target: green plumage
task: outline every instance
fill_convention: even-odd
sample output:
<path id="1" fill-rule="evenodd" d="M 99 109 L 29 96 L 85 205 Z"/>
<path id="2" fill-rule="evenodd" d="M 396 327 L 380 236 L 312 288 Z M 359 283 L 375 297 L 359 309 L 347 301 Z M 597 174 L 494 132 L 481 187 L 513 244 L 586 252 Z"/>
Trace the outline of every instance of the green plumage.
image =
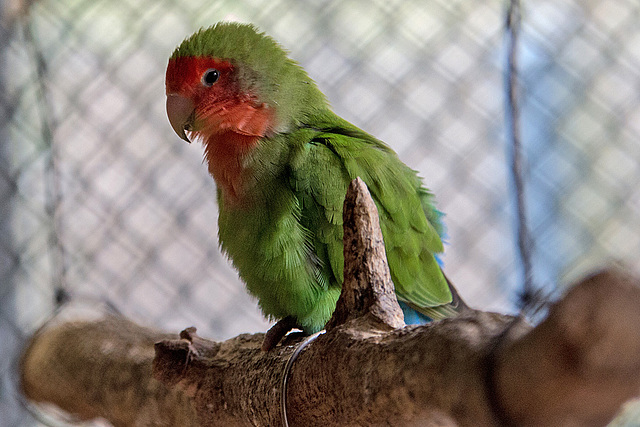
<path id="1" fill-rule="evenodd" d="M 277 124 L 242 160 L 245 203 L 227 203 L 219 190 L 219 238 L 222 249 L 227 253 L 251 293 L 257 297 L 261 308 L 267 316 L 277 319 L 292 315 L 306 332 L 319 331 L 331 315 L 340 292 L 343 276 L 342 207 L 349 181 L 359 176 L 366 183 L 377 206 L 390 269 L 398 299 L 432 318 L 444 317 L 455 313 L 448 305 L 452 302 L 452 293 L 434 255 L 443 251 L 441 215 L 434 206 L 433 196 L 422 184 L 415 172 L 402 163 L 388 146 L 334 114 L 315 84 L 275 41 L 249 26 L 238 24 L 218 24 L 191 36 L 180 45 L 173 56 L 206 56 L 230 61 L 237 67 L 240 86 L 276 111 Z"/>

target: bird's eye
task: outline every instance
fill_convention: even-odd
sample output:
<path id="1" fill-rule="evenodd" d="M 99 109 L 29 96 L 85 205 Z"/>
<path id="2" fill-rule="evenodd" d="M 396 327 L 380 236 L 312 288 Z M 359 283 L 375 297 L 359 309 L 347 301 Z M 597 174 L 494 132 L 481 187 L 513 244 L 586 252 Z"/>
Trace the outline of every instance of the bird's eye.
<path id="1" fill-rule="evenodd" d="M 216 83 L 220 76 L 220 74 L 218 70 L 213 68 L 206 70 L 202 76 L 201 81 L 204 86 L 209 87 Z"/>

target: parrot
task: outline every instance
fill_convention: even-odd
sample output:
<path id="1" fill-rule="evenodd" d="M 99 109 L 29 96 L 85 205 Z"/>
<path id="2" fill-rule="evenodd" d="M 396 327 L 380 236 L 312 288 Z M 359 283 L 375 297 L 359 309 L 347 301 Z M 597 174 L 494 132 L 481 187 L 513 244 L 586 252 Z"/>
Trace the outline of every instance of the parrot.
<path id="1" fill-rule="evenodd" d="M 314 81 L 280 44 L 251 24 L 220 22 L 208 28 L 202 28 L 184 40 L 171 54 L 166 71 L 166 109 L 170 125 L 178 136 L 188 142 L 200 141 L 204 148 L 204 161 L 216 185 L 218 208 L 218 240 L 221 249 L 237 270 L 249 293 L 255 297 L 262 312 L 269 319 L 288 325 L 267 348 L 272 347 L 290 330 L 296 328 L 309 335 L 320 331 L 333 314 L 343 281 L 343 203 L 349 183 L 358 176 L 365 182 L 377 207 L 391 278 L 407 323 L 422 323 L 456 315 L 468 308 L 442 270 L 439 261 L 445 234 L 443 215 L 436 207 L 434 195 L 425 187 L 416 172 L 403 163 L 389 146 L 336 114 Z"/>

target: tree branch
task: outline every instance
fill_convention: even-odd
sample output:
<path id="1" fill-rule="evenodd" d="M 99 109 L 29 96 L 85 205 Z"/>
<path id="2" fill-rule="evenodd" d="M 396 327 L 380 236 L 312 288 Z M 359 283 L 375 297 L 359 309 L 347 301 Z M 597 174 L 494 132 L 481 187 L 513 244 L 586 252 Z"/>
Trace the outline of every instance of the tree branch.
<path id="1" fill-rule="evenodd" d="M 67 412 L 81 419 L 105 418 L 115 426 L 145 426 L 149 425 L 180 426 L 199 426 L 190 400 L 179 389 L 172 390 L 152 377 L 153 346 L 155 342 L 167 339 L 178 339 L 177 334 L 168 334 L 142 327 L 122 317 L 110 315 L 101 320 L 52 322 L 34 335 L 23 353 L 20 368 L 22 392 L 32 401 L 52 403 Z"/>
<path id="2" fill-rule="evenodd" d="M 497 386 L 513 425 L 605 425 L 616 413 L 622 402 L 640 394 L 640 293 L 639 280 L 619 270 L 606 270 L 585 279 L 570 291 L 564 299 L 552 307 L 548 318 L 523 338 L 505 346 L 498 356 Z"/>
<path id="3" fill-rule="evenodd" d="M 335 310 L 325 329 L 330 330 L 348 321 L 368 314 L 373 321 L 392 329 L 405 326 L 403 313 L 397 301 L 387 262 L 386 253 L 378 218 L 378 212 L 365 183 L 357 177 L 349 186 L 343 209 L 344 245 L 344 278 L 342 291 Z"/>
<path id="4" fill-rule="evenodd" d="M 477 312 L 427 325 L 403 327 L 386 264 L 384 249 L 373 205 L 362 183 L 352 183 L 345 207 L 345 283 L 336 311 L 324 334 L 307 346 L 296 360 L 288 377 L 287 408 L 289 425 L 413 425 L 466 426 L 572 424 L 604 425 L 625 401 L 640 392 L 640 280 L 620 270 L 608 270 L 582 281 L 550 310 L 548 318 L 534 329 L 516 318 L 491 313 Z M 24 392 L 31 400 L 51 402 L 84 418 L 103 416 L 116 425 L 195 425 L 208 426 L 283 425 L 280 408 L 284 367 L 301 339 L 288 337 L 270 352 L 260 350 L 264 334 L 244 335 L 219 343 L 198 337 L 193 327 L 183 331 L 179 337 L 143 328 L 123 318 L 109 317 L 100 321 L 69 322 L 48 326 L 34 336 L 23 356 L 21 370 Z"/>

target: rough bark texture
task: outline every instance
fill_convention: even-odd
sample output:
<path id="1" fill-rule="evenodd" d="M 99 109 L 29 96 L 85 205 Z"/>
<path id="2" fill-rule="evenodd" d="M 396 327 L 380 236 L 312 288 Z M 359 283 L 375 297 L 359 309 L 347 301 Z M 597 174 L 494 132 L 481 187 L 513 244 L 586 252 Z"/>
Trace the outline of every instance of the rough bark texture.
<path id="1" fill-rule="evenodd" d="M 622 403 L 640 393 L 640 280 L 620 270 L 607 270 L 582 281 L 552 308 L 547 319 L 534 329 L 516 318 L 478 311 L 425 326 L 403 326 L 388 273 L 376 217 L 360 184 L 353 183 L 345 210 L 345 287 L 327 331 L 301 352 L 288 376 L 287 404 L 290 426 L 407 425 L 470 426 L 517 425 L 605 425 L 614 415 Z M 280 407 L 284 366 L 301 339 L 290 337 L 270 352 L 260 351 L 264 334 L 244 335 L 218 343 L 198 337 L 191 327 L 177 337 L 142 328 L 125 319 L 112 317 L 98 321 L 72 322 L 49 326 L 36 334 L 22 357 L 23 392 L 33 400 L 51 402 L 84 418 L 103 416 L 118 425 L 282 426 Z"/>
<path id="2" fill-rule="evenodd" d="M 344 278 L 342 292 L 331 320 L 326 324 L 326 329 L 330 330 L 349 320 L 368 315 L 375 321 L 393 328 L 401 328 L 405 326 L 403 313 L 397 301 L 386 259 L 386 253 L 378 218 L 378 211 L 365 184 L 359 177 L 351 182 L 344 204 L 343 215 L 344 238 Z"/>

